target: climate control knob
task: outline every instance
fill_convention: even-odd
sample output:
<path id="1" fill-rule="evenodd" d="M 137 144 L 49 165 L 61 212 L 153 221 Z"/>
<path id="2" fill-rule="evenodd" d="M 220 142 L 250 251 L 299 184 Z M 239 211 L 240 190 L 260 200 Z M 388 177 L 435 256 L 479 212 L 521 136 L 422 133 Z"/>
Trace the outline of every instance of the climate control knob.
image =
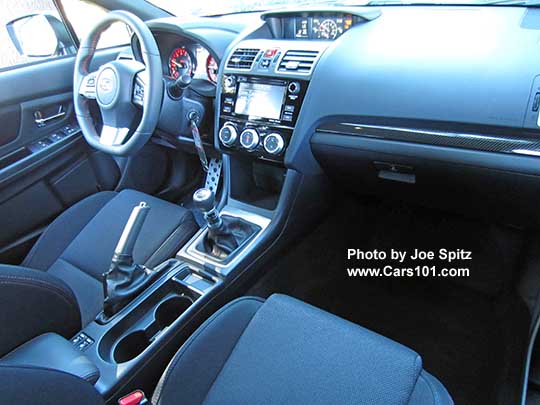
<path id="1" fill-rule="evenodd" d="M 260 141 L 260 137 L 258 133 L 255 129 L 249 128 L 243 131 L 240 136 L 240 143 L 245 149 L 249 150 L 253 150 L 258 146 Z"/>
<path id="2" fill-rule="evenodd" d="M 220 140 L 224 145 L 229 147 L 234 145 L 238 137 L 238 133 L 235 126 L 234 125 L 230 123 L 226 123 L 220 130 L 218 135 Z"/>
<path id="3" fill-rule="evenodd" d="M 264 138 L 263 146 L 266 152 L 272 155 L 278 155 L 283 151 L 285 146 L 285 142 L 283 136 L 277 133 L 272 133 L 268 135 Z"/>

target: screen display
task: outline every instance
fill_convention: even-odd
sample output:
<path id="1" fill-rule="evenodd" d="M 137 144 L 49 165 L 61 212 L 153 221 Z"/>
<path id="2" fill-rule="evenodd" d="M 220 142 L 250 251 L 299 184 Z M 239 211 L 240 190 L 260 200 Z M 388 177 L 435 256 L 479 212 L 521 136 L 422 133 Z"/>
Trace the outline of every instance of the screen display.
<path id="1" fill-rule="evenodd" d="M 295 33 L 295 38 L 305 39 L 309 39 L 310 21 L 306 18 L 301 17 L 297 17 L 295 20 L 295 26 L 296 30 Z"/>
<path id="2" fill-rule="evenodd" d="M 292 20 L 294 23 L 294 38 L 301 39 L 332 40 L 336 39 L 353 26 L 354 21 L 352 14 L 338 15 L 316 15 L 308 17 L 297 17 Z"/>
<path id="3" fill-rule="evenodd" d="M 286 89 L 286 87 L 266 84 L 243 82 L 239 84 L 235 109 L 235 113 L 244 115 L 253 116 L 270 119 L 280 119 L 281 110 Z"/>

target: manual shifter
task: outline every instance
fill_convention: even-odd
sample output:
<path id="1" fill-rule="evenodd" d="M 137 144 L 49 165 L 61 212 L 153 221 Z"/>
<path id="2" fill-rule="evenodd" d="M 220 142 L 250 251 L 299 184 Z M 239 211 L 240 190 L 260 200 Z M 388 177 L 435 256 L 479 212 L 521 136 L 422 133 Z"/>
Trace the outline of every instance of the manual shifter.
<path id="1" fill-rule="evenodd" d="M 109 271 L 103 274 L 104 304 L 104 309 L 98 320 L 105 322 L 131 301 L 134 298 L 151 282 L 156 272 L 141 265 L 133 263 L 133 253 L 134 247 L 150 208 L 145 202 L 142 202 L 134 208 L 128 220 L 117 245 L 114 253 Z"/>
<path id="2" fill-rule="evenodd" d="M 193 201 L 196 208 L 200 210 L 207 222 L 208 230 L 202 242 L 196 248 L 200 251 L 219 260 L 224 260 L 241 246 L 261 228 L 240 218 L 227 215 L 221 216 L 215 206 L 215 195 L 210 189 L 204 188 L 196 190 L 193 196 Z"/>
<path id="3" fill-rule="evenodd" d="M 193 201 L 195 206 L 203 215 L 207 222 L 209 228 L 213 228 L 214 229 L 219 228 L 222 224 L 222 220 L 218 211 L 215 206 L 215 195 L 210 189 L 206 188 L 200 188 L 194 192 L 193 197 Z"/>

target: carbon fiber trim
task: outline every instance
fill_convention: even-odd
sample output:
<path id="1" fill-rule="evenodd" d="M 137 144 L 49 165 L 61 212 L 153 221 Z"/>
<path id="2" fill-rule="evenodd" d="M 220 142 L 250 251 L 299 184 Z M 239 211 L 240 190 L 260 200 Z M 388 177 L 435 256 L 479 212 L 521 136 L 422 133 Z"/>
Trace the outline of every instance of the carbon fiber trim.
<path id="1" fill-rule="evenodd" d="M 461 133 L 428 129 L 398 127 L 349 123 L 324 124 L 317 128 L 317 132 L 335 133 L 335 134 L 382 139 L 432 145 L 476 150 L 501 153 L 534 156 L 540 156 L 540 138 L 514 137 L 495 135 L 468 133 Z"/>

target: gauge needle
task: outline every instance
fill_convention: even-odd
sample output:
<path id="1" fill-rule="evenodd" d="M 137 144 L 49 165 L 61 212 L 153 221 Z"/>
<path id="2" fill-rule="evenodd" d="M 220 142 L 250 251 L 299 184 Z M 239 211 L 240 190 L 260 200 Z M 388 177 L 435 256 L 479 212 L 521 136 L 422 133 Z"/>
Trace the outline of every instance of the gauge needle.
<path id="1" fill-rule="evenodd" d="M 172 63 L 178 67 L 178 68 L 183 69 L 184 67 L 183 65 L 173 60 L 171 60 Z"/>

